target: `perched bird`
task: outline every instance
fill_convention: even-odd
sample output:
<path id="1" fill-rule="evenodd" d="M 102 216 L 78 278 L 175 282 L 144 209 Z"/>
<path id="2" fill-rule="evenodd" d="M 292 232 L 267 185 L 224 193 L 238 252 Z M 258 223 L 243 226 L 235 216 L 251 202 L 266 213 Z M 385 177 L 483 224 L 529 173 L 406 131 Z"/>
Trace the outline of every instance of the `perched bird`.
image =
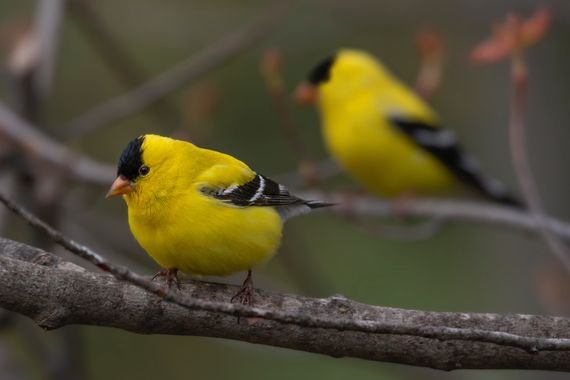
<path id="1" fill-rule="evenodd" d="M 190 143 L 156 135 L 147 134 L 132 140 L 123 151 L 118 163 L 118 175 L 106 196 L 123 195 L 128 207 L 128 217 L 131 230 L 138 242 L 157 263 L 165 269 L 157 274 L 166 277 L 168 285 L 179 284 L 177 274 L 178 270 L 190 274 L 225 276 L 238 271 L 248 270 L 248 274 L 239 293 L 231 299 L 246 304 L 252 304 L 253 283 L 250 269 L 274 256 L 281 240 L 283 223 L 290 218 L 330 204 L 317 201 L 307 201 L 294 196 L 283 186 L 260 174 L 255 173 L 244 163 L 228 155 L 198 147 Z"/>
<path id="2" fill-rule="evenodd" d="M 483 174 L 476 160 L 461 149 L 454 135 L 450 130 L 442 128 L 435 112 L 418 96 L 398 80 L 379 62 L 371 55 L 363 51 L 343 50 L 319 63 L 310 73 L 307 81 L 299 87 L 297 94 L 299 100 L 306 103 L 316 101 L 320 112 L 323 135 L 329 149 L 346 171 L 370 192 L 382 196 L 393 197 L 407 195 L 434 195 L 451 192 L 457 183 L 463 183 L 495 201 L 510 205 L 520 204 L 500 182 Z"/>

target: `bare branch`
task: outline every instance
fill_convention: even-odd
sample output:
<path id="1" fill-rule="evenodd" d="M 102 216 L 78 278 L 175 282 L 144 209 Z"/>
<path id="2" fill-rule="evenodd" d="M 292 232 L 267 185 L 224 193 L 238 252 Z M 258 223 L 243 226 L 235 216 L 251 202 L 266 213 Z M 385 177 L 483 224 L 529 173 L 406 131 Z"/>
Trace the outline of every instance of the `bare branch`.
<path id="1" fill-rule="evenodd" d="M 77 180 L 106 186 L 113 180 L 115 170 L 112 166 L 99 163 L 75 152 L 63 145 L 56 142 L 17 115 L 6 106 L 0 102 L 0 135 L 2 135 L 16 145 L 30 156 L 39 158 L 45 162 L 61 169 L 64 176 L 68 175 Z"/>
<path id="2" fill-rule="evenodd" d="M 165 301 L 192 311 L 204 311 L 218 313 L 233 316 L 237 314 L 244 317 L 265 319 L 284 324 L 292 324 L 301 327 L 357 332 L 375 334 L 412 335 L 420 337 L 449 341 L 454 340 L 493 344 L 526 350 L 531 353 L 536 353 L 542 351 L 570 351 L 570 339 L 560 338 L 550 338 L 535 336 L 524 336 L 506 332 L 425 325 L 407 325 L 388 323 L 382 320 L 358 320 L 350 318 L 331 318 L 324 316 L 316 316 L 311 313 L 281 311 L 224 302 L 207 300 L 194 297 L 185 297 L 169 288 L 165 288 L 131 271 L 127 268 L 113 264 L 92 250 L 68 238 L 16 204 L 0 195 L 1 202 L 31 225 L 46 233 L 52 240 L 74 254 L 82 258 L 114 276 L 117 280 L 122 280 L 162 298 Z"/>
<path id="3" fill-rule="evenodd" d="M 351 199 L 350 212 L 355 215 L 373 217 L 405 216 L 426 217 L 434 217 L 441 221 L 465 221 L 501 225 L 507 227 L 512 227 L 535 232 L 540 226 L 535 219 L 525 211 L 488 202 L 484 202 L 461 200 L 428 198 L 411 200 L 406 203 L 405 210 L 397 210 L 392 201 L 366 196 L 359 196 Z M 565 222 L 548 216 L 546 220 L 549 230 L 566 240 L 570 240 L 570 223 Z M 329 202 L 342 204 L 343 198 L 341 194 L 326 195 L 320 192 L 310 191 L 295 191 L 296 195 L 306 199 L 318 199 Z M 330 209 L 339 212 L 343 212 L 342 207 Z"/>
<path id="4" fill-rule="evenodd" d="M 261 72 L 266 84 L 268 92 L 272 99 L 274 108 L 278 117 L 279 124 L 292 150 L 298 158 L 300 167 L 300 173 L 308 184 L 313 184 L 316 179 L 316 168 L 308 148 L 302 140 L 298 126 L 292 121 L 289 101 L 289 97 L 285 89 L 284 80 L 282 69 L 282 57 L 279 49 L 274 48 L 265 51 L 261 61 Z M 304 171 L 303 168 L 311 168 Z"/>
<path id="5" fill-rule="evenodd" d="M 103 18 L 99 14 L 93 5 L 91 0 L 73 0 L 69 2 L 70 8 L 78 18 L 85 35 L 100 55 L 108 64 L 111 69 L 115 72 L 118 79 L 125 85 L 129 87 L 133 87 L 144 81 L 146 76 L 143 68 L 138 63 L 129 53 L 128 48 L 115 37 Z M 154 107 L 150 109 L 156 121 L 160 123 L 172 125 L 176 123 L 179 112 L 178 108 L 175 103 L 164 101 L 158 104 L 159 107 Z"/>
<path id="6" fill-rule="evenodd" d="M 509 139 L 513 163 L 522 192 L 531 212 L 531 216 L 535 221 L 539 232 L 555 257 L 563 266 L 567 274 L 570 275 L 570 255 L 566 246 L 551 231 L 548 227 L 548 222 L 546 218 L 539 193 L 530 164 L 526 148 L 525 135 L 524 110 L 528 76 L 527 71 L 526 64 L 522 55 L 522 51 L 517 51 L 512 58 L 511 76 L 512 86 L 511 103 L 509 127 Z"/>
<path id="7" fill-rule="evenodd" d="M 127 93 L 112 99 L 94 108 L 70 123 L 68 129 L 71 135 L 78 137 L 135 113 L 154 103 L 189 82 L 220 66 L 228 60 L 259 42 L 268 35 L 270 31 L 278 25 L 280 20 L 284 18 L 289 7 L 289 0 L 274 0 L 270 6 L 251 24 L 240 30 L 231 33 L 218 42 L 146 82 Z"/>
<path id="8" fill-rule="evenodd" d="M 335 357 L 351 356 L 365 359 L 414 365 L 446 370 L 473 368 L 517 368 L 570 371 L 570 319 L 539 316 L 426 312 L 364 305 L 340 296 L 316 299 L 258 291 L 258 308 L 246 308 L 253 312 L 258 311 L 263 315 L 238 324 L 233 313 L 226 312 L 233 305 L 224 303 L 236 289 L 232 286 L 193 281 L 183 283 L 182 290 L 174 295 L 184 302 L 223 306 L 218 310 L 196 309 L 192 310 L 165 302 L 131 284 L 118 281 L 107 275 L 87 272 L 48 253 L 10 240 L 0 239 L 0 306 L 28 316 L 44 328 L 51 329 L 71 324 L 83 324 L 114 327 L 145 334 L 169 334 L 219 337 L 325 354 Z M 276 316 L 290 316 L 284 320 L 278 321 Z M 297 323 L 301 317 L 308 323 Z M 508 347 L 513 344 L 526 349 Z M 541 352 L 545 348 L 557 351 Z M 358 332 L 352 328 L 359 325 Z M 491 339 L 496 343 L 485 343 Z"/>
<path id="9" fill-rule="evenodd" d="M 37 39 L 38 47 L 38 58 L 39 60 L 36 74 L 34 80 L 37 93 L 42 97 L 47 95 L 51 87 L 55 71 L 55 63 L 58 50 L 60 29 L 61 29 L 64 13 L 66 0 L 38 0 L 38 6 L 36 20 L 34 28 L 34 38 Z"/>

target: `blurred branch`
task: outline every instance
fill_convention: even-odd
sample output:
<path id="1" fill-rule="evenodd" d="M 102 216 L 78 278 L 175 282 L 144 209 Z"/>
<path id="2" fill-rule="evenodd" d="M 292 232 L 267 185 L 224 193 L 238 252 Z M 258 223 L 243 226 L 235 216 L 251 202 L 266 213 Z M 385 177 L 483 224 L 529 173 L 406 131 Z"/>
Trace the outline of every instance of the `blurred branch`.
<path id="1" fill-rule="evenodd" d="M 103 186 L 108 186 L 114 178 L 115 172 L 114 167 L 100 163 L 73 151 L 51 139 L 17 116 L 0 102 L 0 133 L 31 155 L 42 159 L 51 164 L 64 170 L 65 174 L 72 176 L 76 180 Z M 536 231 L 540 227 L 537 223 L 527 212 L 489 203 L 474 202 L 442 199 L 418 199 L 409 202 L 406 206 L 405 214 L 409 216 L 432 216 L 447 220 L 468 221 L 503 225 L 532 231 Z M 391 201 L 362 196 L 353 200 L 354 213 L 362 216 L 383 217 L 401 215 L 401 210 L 395 210 Z M 547 218 L 549 230 L 565 239 L 570 239 L 570 224 L 551 217 Z M 296 192 L 301 197 L 309 199 L 321 199 L 339 203 L 343 201 L 342 196 L 333 194 L 327 196 L 319 192 L 305 192 Z M 277 176 L 286 181 L 293 179 L 288 175 Z M 335 170 L 327 167 L 334 166 L 327 162 L 324 166 L 329 170 Z"/>
<path id="2" fill-rule="evenodd" d="M 99 163 L 70 150 L 54 141 L 17 116 L 0 102 L 0 132 L 28 153 L 65 170 L 67 174 L 78 180 L 107 187 L 114 177 L 115 170 L 112 166 Z M 432 216 L 439 217 L 443 220 L 458 220 L 497 224 L 525 229 L 530 231 L 534 231 L 539 228 L 536 221 L 525 212 L 494 204 L 440 199 L 419 199 L 410 202 L 406 207 L 406 215 L 413 216 Z M 397 215 L 401 211 L 394 210 L 393 203 L 382 199 L 362 196 L 354 200 L 354 213 L 362 216 L 383 217 Z M 566 239 L 570 239 L 570 224 L 553 218 L 548 218 L 548 226 L 551 231 Z M 297 192 L 299 196 L 309 199 L 319 199 L 324 198 L 337 203 L 342 202 L 342 197 L 333 195 L 326 196 L 321 193 L 313 192 Z M 291 178 L 287 175 L 277 176 L 286 180 Z"/>
<path id="3" fill-rule="evenodd" d="M 427 198 L 409 200 L 403 210 L 398 208 L 393 201 L 367 196 L 358 196 L 351 200 L 350 211 L 353 215 L 375 217 L 405 216 L 424 217 L 436 217 L 442 222 L 446 220 L 457 221 L 467 221 L 481 223 L 502 225 L 506 227 L 512 227 L 535 232 L 541 227 L 534 218 L 524 210 L 498 205 L 492 203 L 460 200 Z M 327 195 L 320 192 L 310 191 L 295 191 L 296 196 L 307 199 L 316 199 L 340 204 L 344 201 L 342 194 L 336 194 Z M 565 222 L 548 216 L 547 221 L 549 230 L 565 239 L 570 240 L 570 223 Z M 330 209 L 343 213 L 342 207 Z"/>
<path id="4" fill-rule="evenodd" d="M 33 33 L 38 45 L 38 65 L 34 79 L 35 86 L 38 96 L 42 97 L 47 96 L 51 88 L 54 76 L 56 59 L 60 39 L 59 36 L 63 20 L 66 0 L 39 0 L 37 3 L 37 14 Z"/>
<path id="5" fill-rule="evenodd" d="M 285 89 L 284 80 L 282 70 L 282 58 L 281 53 L 278 49 L 274 48 L 265 51 L 261 60 L 260 68 L 268 91 L 273 101 L 273 104 L 277 114 L 279 123 L 291 147 L 301 160 L 310 160 L 310 156 L 308 148 L 306 147 L 298 133 L 298 129 L 293 123 L 291 119 L 290 110 L 288 104 L 288 98 Z"/>
<path id="6" fill-rule="evenodd" d="M 61 169 L 63 176 L 70 176 L 76 180 L 100 185 L 107 186 L 114 177 L 115 171 L 114 167 L 97 162 L 75 152 L 63 145 L 56 142 L 20 117 L 0 102 L 0 135 L 9 140 L 28 155 L 32 157 L 37 157 L 49 164 Z"/>
<path id="7" fill-rule="evenodd" d="M 480 64 L 492 64 L 507 58 L 511 58 L 511 94 L 510 105 L 509 138 L 510 147 L 513 164 L 525 201 L 541 235 L 554 255 L 570 276 L 570 253 L 565 245 L 552 232 L 549 227 L 549 222 L 545 214 L 529 160 L 526 145 L 524 114 L 528 80 L 528 71 L 524 57 L 525 51 L 532 45 L 538 42 L 543 38 L 550 27 L 552 18 L 550 9 L 544 8 L 535 11 L 533 15 L 526 19 L 514 13 L 509 14 L 505 21 L 495 26 L 491 37 L 476 46 L 471 53 L 471 61 Z"/>
<path id="8" fill-rule="evenodd" d="M 564 267 L 568 275 L 570 275 L 570 253 L 562 241 L 549 230 L 543 206 L 530 164 L 526 144 L 526 136 L 524 118 L 525 105 L 528 76 L 528 72 L 523 55 L 523 48 L 518 48 L 512 57 L 511 72 L 512 89 L 511 94 L 511 104 L 509 128 L 511 154 L 516 174 L 525 200 L 534 219 L 539 227 L 539 232 L 556 258 Z M 513 20 L 513 33 L 519 34 L 520 22 Z"/>
<path id="9" fill-rule="evenodd" d="M 75 137 L 79 137 L 142 110 L 193 80 L 220 66 L 230 59 L 259 42 L 287 16 L 290 0 L 274 0 L 269 7 L 249 25 L 237 31 L 233 32 L 214 44 L 146 82 L 127 93 L 112 99 L 94 108 L 70 123 L 67 130 Z"/>
<path id="10" fill-rule="evenodd" d="M 99 163 L 70 150 L 54 141 L 34 128 L 0 103 L 0 132 L 27 152 L 65 170 L 67 174 L 80 181 L 106 186 L 113 180 L 115 170 L 112 166 Z M 534 231 L 540 227 L 533 218 L 523 211 L 497 205 L 485 203 L 439 199 L 418 199 L 410 202 L 406 207 L 406 215 L 413 216 L 434 216 L 446 220 L 459 220 L 485 223 L 499 224 Z M 392 202 L 376 198 L 362 196 L 353 200 L 354 213 L 362 216 L 383 217 L 401 214 L 401 210 L 395 210 Z M 548 218 L 548 228 L 554 233 L 566 239 L 570 239 L 570 224 L 553 218 Z M 326 196 L 320 192 L 296 192 L 299 196 L 309 199 L 327 199 L 333 202 L 339 203 L 343 201 L 342 197 L 333 195 Z M 278 178 L 291 179 L 286 175 Z"/>
<path id="11" fill-rule="evenodd" d="M 36 15 L 31 36 L 33 51 L 36 55 L 35 60 L 31 60 L 27 72 L 23 72 L 21 76 L 15 75 L 16 83 L 20 97 L 19 101 L 21 116 L 26 120 L 38 126 L 44 126 L 42 112 L 45 101 L 51 94 L 55 76 L 57 55 L 64 15 L 66 0 L 36 0 Z M 20 179 L 18 193 L 25 197 L 35 212 L 52 225 L 56 226 L 60 224 L 61 201 L 65 195 L 64 184 L 65 176 L 54 167 L 47 165 L 45 160 L 27 160 L 20 154 L 21 163 L 18 175 Z M 36 332 L 27 333 L 29 347 L 37 354 L 38 364 L 44 367 L 47 378 L 57 380 L 76 379 L 86 377 L 82 365 L 84 361 L 80 345 L 81 337 L 76 329 L 66 329 L 51 335 L 52 341 L 48 343 L 43 335 L 40 340 Z M 48 249 L 54 244 L 36 229 L 33 236 L 36 246 Z M 23 326 L 23 330 L 29 329 Z M 41 133 L 39 128 L 35 129 Z"/>
<path id="12" fill-rule="evenodd" d="M 81 26 L 90 42 L 97 50 L 103 59 L 108 63 L 110 68 L 114 70 L 120 80 L 129 87 L 133 87 L 144 81 L 146 76 L 144 70 L 128 52 L 128 48 L 122 44 L 118 40 L 94 8 L 91 0 L 73 0 L 69 2 L 70 8 L 78 18 Z M 176 117 L 179 112 L 178 108 L 175 103 L 165 101 L 158 103 L 156 108 L 151 108 L 152 114 L 159 123 L 171 125 L 176 122 Z"/>
<path id="13" fill-rule="evenodd" d="M 17 181 L 15 177 L 13 172 L 8 170 L 0 170 L 0 191 L 12 198 L 16 195 L 17 189 Z M 13 215 L 7 210 L 3 209 L 4 210 L 0 210 L 0 236 L 5 236 L 7 231 L 11 224 L 10 221 Z"/>
<path id="14" fill-rule="evenodd" d="M 258 291 L 256 299 L 259 307 L 254 308 L 225 303 L 236 290 L 233 286 L 193 281 L 183 283 L 182 292 L 165 292 L 162 296 L 172 293 L 173 300 L 165 302 L 131 284 L 113 279 L 107 275 L 87 272 L 48 253 L 10 240 L 0 239 L 0 306 L 30 317 L 42 328 L 52 329 L 71 324 L 82 324 L 113 327 L 144 334 L 166 334 L 220 337 L 325 354 L 335 357 L 351 356 L 365 359 L 414 365 L 446 370 L 473 368 L 510 368 L 570 371 L 570 319 L 544 316 L 430 312 L 379 307 L 358 303 L 341 296 L 319 299 Z M 244 323 L 237 323 L 234 315 L 236 311 L 251 317 Z"/>
<path id="15" fill-rule="evenodd" d="M 307 185 L 316 185 L 318 181 L 317 167 L 308 149 L 304 143 L 299 132 L 298 126 L 292 121 L 289 103 L 289 97 L 286 93 L 282 68 L 282 58 L 281 53 L 277 48 L 265 50 L 261 62 L 261 72 L 272 100 L 274 108 L 278 117 L 278 121 L 290 147 L 295 154 L 299 161 L 299 172 L 302 178 Z"/>
<path id="16" fill-rule="evenodd" d="M 69 3 L 69 8 L 80 21 L 80 25 L 91 43 L 108 63 L 110 67 L 118 74 L 118 78 L 126 85 L 130 86 L 134 86 L 144 79 L 145 75 L 144 70 L 141 68 L 133 57 L 129 55 L 127 47 L 121 44 L 111 32 L 109 28 L 94 8 L 90 0 L 71 0 Z"/>
<path id="17" fill-rule="evenodd" d="M 552 252 L 564 267 L 567 273 L 570 275 L 570 254 L 567 248 L 562 241 L 550 231 L 536 184 L 530 165 L 526 148 L 525 137 L 525 129 L 523 116 L 524 112 L 524 97 L 527 78 L 525 65 L 521 57 L 517 58 L 513 58 L 513 88 L 510 123 L 509 127 L 510 133 L 510 143 L 513 162 L 524 198 L 531 212 L 531 216 L 535 221 L 543 238 Z"/>

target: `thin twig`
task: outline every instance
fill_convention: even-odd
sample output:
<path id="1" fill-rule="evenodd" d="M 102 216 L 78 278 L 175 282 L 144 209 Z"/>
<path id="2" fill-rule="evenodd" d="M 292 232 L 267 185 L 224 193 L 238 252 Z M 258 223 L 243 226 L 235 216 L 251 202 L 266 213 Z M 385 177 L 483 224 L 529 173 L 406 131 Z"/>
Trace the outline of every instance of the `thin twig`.
<path id="1" fill-rule="evenodd" d="M 116 74 L 118 79 L 125 85 L 129 87 L 134 87 L 143 82 L 146 76 L 144 70 L 129 53 L 128 47 L 121 43 L 113 34 L 103 18 L 99 15 L 90 0 L 73 0 L 69 2 L 71 11 L 76 15 L 85 34 L 93 46 Z M 176 123 L 179 110 L 175 104 L 164 99 L 164 101 L 158 103 L 156 107 L 149 108 L 156 121 L 168 125 L 175 125 Z"/>
<path id="2" fill-rule="evenodd" d="M 38 3 L 37 15 L 33 34 L 38 44 L 38 54 L 39 60 L 38 65 L 34 79 L 35 87 L 39 97 L 43 97 L 47 96 L 51 89 L 55 71 L 55 67 L 58 49 L 60 40 L 59 36 L 63 22 L 66 0 L 40 0 Z"/>
<path id="3" fill-rule="evenodd" d="M 264 10 L 260 16 L 249 25 L 237 31 L 232 32 L 221 40 L 214 44 L 146 82 L 127 93 L 111 99 L 80 116 L 69 124 L 67 128 L 71 136 L 79 137 L 140 111 L 178 89 L 186 83 L 206 74 L 257 43 L 267 36 L 271 30 L 275 28 L 286 15 L 289 8 L 289 0 L 274 0 L 268 9 Z"/>
<path id="4" fill-rule="evenodd" d="M 312 161 L 309 151 L 300 136 L 298 128 L 291 119 L 291 113 L 285 88 L 282 70 L 282 58 L 279 49 L 269 49 L 264 54 L 261 61 L 261 71 L 266 84 L 267 89 L 272 99 L 274 107 L 278 117 L 279 124 L 291 148 L 301 162 L 307 162 Z"/>
<path id="5" fill-rule="evenodd" d="M 261 69 L 278 118 L 279 124 L 285 136 L 288 143 L 298 160 L 299 174 L 306 185 L 316 188 L 320 180 L 317 166 L 309 150 L 301 137 L 298 126 L 292 121 L 289 100 L 285 88 L 282 70 L 282 58 L 280 53 L 276 48 L 266 51 L 262 59 Z"/>
<path id="6" fill-rule="evenodd" d="M 418 325 L 406 325 L 389 323 L 373 320 L 355 320 L 347 318 L 332 319 L 323 317 L 317 317 L 306 314 L 264 309 L 237 304 L 185 297 L 180 297 L 179 294 L 130 271 L 128 268 L 112 264 L 103 257 L 90 249 L 66 237 L 60 232 L 52 228 L 24 209 L 0 194 L 0 200 L 3 204 L 30 224 L 43 231 L 58 244 L 78 256 L 88 261 L 119 279 L 130 283 L 160 297 L 167 302 L 192 310 L 198 310 L 233 315 L 238 314 L 243 317 L 262 318 L 281 323 L 290 324 L 307 327 L 371 333 L 376 334 L 411 335 L 442 340 L 464 340 L 482 342 L 523 349 L 529 352 L 550 351 L 565 351 L 570 350 L 570 339 L 523 336 L 511 333 L 473 329 Z"/>
<path id="7" fill-rule="evenodd" d="M 115 170 L 112 166 L 103 164 L 95 161 L 69 149 L 65 146 L 53 140 L 30 123 L 26 121 L 11 110 L 7 106 L 0 102 L 0 134 L 9 140 L 31 157 L 36 157 L 47 163 L 63 170 L 63 175 L 68 176 L 80 181 L 106 186 L 111 182 L 115 174 Z"/>
<path id="8" fill-rule="evenodd" d="M 526 64 L 522 55 L 522 51 L 518 51 L 513 54 L 511 76 L 512 83 L 511 98 L 510 120 L 509 125 L 509 139 L 513 163 L 523 196 L 534 220 L 539 229 L 540 234 L 543 238 L 556 258 L 558 259 L 565 269 L 567 274 L 570 275 L 570 254 L 567 248 L 549 228 L 540 197 L 528 158 L 525 139 L 524 109 L 526 94 L 528 77 Z"/>

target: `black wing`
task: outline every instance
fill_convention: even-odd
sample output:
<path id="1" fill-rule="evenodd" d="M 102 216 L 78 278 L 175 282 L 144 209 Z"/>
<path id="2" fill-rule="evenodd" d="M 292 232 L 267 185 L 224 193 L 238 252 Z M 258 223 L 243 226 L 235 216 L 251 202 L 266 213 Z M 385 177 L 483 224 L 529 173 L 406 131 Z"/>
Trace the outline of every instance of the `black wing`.
<path id="1" fill-rule="evenodd" d="M 397 128 L 423 149 L 429 152 L 441 162 L 456 176 L 463 182 L 473 187 L 485 195 L 498 202 L 510 205 L 520 206 L 521 202 L 514 198 L 500 182 L 492 178 L 487 177 L 482 173 L 476 160 L 470 155 L 464 152 L 458 143 L 453 133 L 449 130 L 437 128 L 433 126 L 420 122 L 407 120 L 399 118 L 392 118 L 391 121 Z"/>
<path id="2" fill-rule="evenodd" d="M 297 204 L 304 204 L 311 206 L 312 202 L 308 202 L 293 195 L 283 186 L 260 174 L 257 174 L 252 180 L 239 186 L 233 186 L 216 192 L 211 195 L 216 198 L 237 206 L 285 206 Z"/>

